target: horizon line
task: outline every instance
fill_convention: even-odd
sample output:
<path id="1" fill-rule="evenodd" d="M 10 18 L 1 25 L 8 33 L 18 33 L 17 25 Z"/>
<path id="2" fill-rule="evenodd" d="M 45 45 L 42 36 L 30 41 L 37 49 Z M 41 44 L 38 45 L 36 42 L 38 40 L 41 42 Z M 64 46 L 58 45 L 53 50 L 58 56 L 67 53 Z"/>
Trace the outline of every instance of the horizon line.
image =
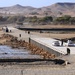
<path id="1" fill-rule="evenodd" d="M 67 3 L 65 4 L 70 3 L 75 4 L 74 2 L 55 2 L 57 3 L 53 3 L 49 5 L 46 5 L 38 7 L 30 5 L 25 5 L 28 6 L 35 8 L 40 8 L 48 6 L 55 4 L 62 3 Z M 19 5 L 24 7 L 24 5 L 17 3 L 15 4 L 14 4 L 6 6 L 0 6 L 1 8 L 4 7 L 9 7 Z"/>

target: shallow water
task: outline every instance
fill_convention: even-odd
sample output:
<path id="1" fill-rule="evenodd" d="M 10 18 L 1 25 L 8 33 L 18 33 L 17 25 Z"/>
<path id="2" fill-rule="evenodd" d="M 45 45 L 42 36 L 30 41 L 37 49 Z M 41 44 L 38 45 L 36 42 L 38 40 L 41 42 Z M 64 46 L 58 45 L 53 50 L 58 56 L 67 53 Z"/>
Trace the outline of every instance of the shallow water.
<path id="1" fill-rule="evenodd" d="M 41 57 L 38 55 L 32 55 L 30 54 L 31 52 L 25 49 L 18 49 L 12 48 L 8 46 L 5 46 L 1 45 L 0 48 L 0 59 L 6 59 L 4 58 L 15 59 L 17 58 L 22 59 L 22 58 L 25 59 L 23 58 L 28 59 L 32 59 L 36 58 L 36 59 Z"/>

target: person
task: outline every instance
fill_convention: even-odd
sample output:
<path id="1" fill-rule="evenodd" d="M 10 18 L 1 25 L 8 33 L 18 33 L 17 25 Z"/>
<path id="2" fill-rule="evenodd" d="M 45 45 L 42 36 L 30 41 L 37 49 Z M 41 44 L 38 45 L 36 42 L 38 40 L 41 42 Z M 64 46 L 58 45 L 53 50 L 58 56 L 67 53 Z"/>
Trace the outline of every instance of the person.
<path id="1" fill-rule="evenodd" d="M 30 31 L 28 31 L 28 34 L 30 34 Z"/>
<path id="2" fill-rule="evenodd" d="M 70 40 L 67 41 L 68 46 L 73 46 L 73 42 Z"/>
<path id="3" fill-rule="evenodd" d="M 70 53 L 70 49 L 68 47 L 67 49 L 67 55 L 71 54 Z"/>
<path id="4" fill-rule="evenodd" d="M 9 30 L 7 26 L 6 27 L 6 32 L 9 32 Z"/>
<path id="5" fill-rule="evenodd" d="M 11 30 L 10 31 L 11 33 Z"/>
<path id="6" fill-rule="evenodd" d="M 21 34 L 19 34 L 19 37 L 21 37 Z"/>
<path id="7" fill-rule="evenodd" d="M 61 46 L 63 46 L 63 40 L 61 40 Z"/>

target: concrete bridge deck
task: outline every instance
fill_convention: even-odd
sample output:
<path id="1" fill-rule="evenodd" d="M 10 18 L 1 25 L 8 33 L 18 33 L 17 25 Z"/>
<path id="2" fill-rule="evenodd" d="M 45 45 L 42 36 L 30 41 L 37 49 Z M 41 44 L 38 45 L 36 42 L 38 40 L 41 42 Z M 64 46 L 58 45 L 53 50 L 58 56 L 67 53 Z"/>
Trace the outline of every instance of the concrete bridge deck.
<path id="1" fill-rule="evenodd" d="M 75 54 L 75 46 L 71 46 L 71 47 L 65 45 L 61 46 L 55 46 L 51 44 L 55 41 L 59 41 L 51 38 L 42 38 L 38 37 L 40 38 L 30 38 L 33 40 L 46 46 L 62 54 L 67 54 L 67 48 L 71 49 L 70 50 L 70 54 Z M 61 42 L 60 40 L 59 42 Z M 64 42 L 64 44 L 65 44 L 65 43 Z"/>

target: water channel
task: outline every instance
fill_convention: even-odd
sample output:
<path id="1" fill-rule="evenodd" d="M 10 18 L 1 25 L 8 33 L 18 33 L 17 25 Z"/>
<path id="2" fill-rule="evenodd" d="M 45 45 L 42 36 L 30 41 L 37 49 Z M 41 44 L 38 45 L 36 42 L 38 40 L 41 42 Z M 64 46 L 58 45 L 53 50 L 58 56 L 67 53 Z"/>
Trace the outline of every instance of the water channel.
<path id="1" fill-rule="evenodd" d="M 38 55 L 32 55 L 30 51 L 25 49 L 18 49 L 12 48 L 8 46 L 4 45 L 0 45 L 0 59 L 37 59 L 41 57 Z"/>

